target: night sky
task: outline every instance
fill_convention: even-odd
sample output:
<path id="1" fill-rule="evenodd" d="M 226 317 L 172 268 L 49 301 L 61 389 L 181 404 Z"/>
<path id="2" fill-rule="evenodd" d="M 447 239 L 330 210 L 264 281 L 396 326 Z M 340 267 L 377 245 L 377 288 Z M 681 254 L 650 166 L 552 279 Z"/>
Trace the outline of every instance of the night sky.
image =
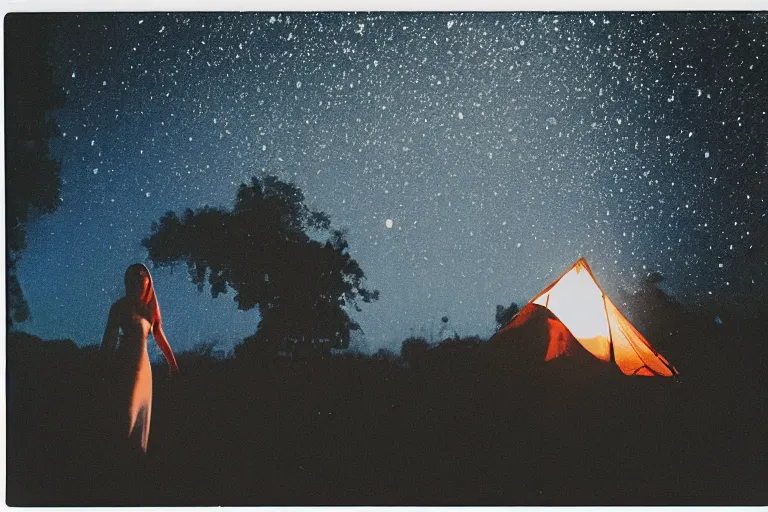
<path id="1" fill-rule="evenodd" d="M 353 315 L 365 331 L 364 348 L 397 347 L 407 335 L 438 333 L 441 316 L 449 316 L 447 333 L 491 335 L 496 304 L 525 303 L 583 254 L 609 296 L 635 287 L 650 271 L 662 272 L 666 291 L 689 303 L 745 296 L 765 298 L 765 267 L 750 256 L 756 244 L 765 244 L 768 134 L 768 17 L 764 14 L 665 13 L 285 14 L 73 14 L 61 18 L 51 55 L 56 77 L 67 93 L 67 105 L 56 114 L 62 134 L 51 143 L 62 164 L 62 201 L 58 211 L 32 223 L 18 274 L 33 318 L 18 327 L 45 338 L 72 338 L 82 345 L 100 342 L 110 304 L 123 294 L 123 271 L 132 262 L 149 262 L 141 241 L 164 212 L 208 205 L 231 207 L 237 185 L 265 172 L 295 183 L 305 192 L 308 206 L 329 213 L 333 227 L 347 229 L 351 252 L 366 273 L 368 288 L 380 290 L 381 298 Z M 153 275 L 168 338 L 177 352 L 211 340 L 228 349 L 256 330 L 258 312 L 239 312 L 230 292 L 215 299 L 189 282 L 184 264 L 174 269 L 155 269 Z"/>

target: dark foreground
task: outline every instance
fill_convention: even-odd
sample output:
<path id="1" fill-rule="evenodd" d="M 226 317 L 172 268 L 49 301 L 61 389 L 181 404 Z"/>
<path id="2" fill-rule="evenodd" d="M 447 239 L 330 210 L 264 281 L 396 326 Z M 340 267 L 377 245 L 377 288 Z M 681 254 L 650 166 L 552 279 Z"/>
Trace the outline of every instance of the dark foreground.
<path id="1" fill-rule="evenodd" d="M 24 335 L 9 333 L 7 379 L 7 505 L 316 505 L 760 505 L 766 503 L 765 358 L 758 334 L 732 331 L 700 345 L 679 381 L 597 374 L 556 366 L 521 368 L 485 349 L 438 351 L 407 366 L 388 358 L 338 357 L 324 360 L 249 362 L 188 355 L 179 361 L 184 373 L 169 381 L 164 367 L 154 367 L 155 384 L 149 454 L 143 461 L 122 460 L 104 434 L 104 396 L 97 384 L 93 351 L 62 343 L 43 343 Z M 739 340 L 753 335 L 747 349 Z"/>

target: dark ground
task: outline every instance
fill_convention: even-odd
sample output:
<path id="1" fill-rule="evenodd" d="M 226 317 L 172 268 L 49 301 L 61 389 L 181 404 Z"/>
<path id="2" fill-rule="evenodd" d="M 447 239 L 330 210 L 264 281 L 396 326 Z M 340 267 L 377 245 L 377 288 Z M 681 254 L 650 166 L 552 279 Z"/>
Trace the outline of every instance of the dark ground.
<path id="1" fill-rule="evenodd" d="M 7 344 L 7 505 L 427 505 L 766 505 L 765 338 L 757 328 L 730 328 L 690 342 L 694 349 L 681 370 L 681 381 L 591 373 L 561 364 L 521 368 L 486 345 L 434 349 L 406 365 L 392 358 L 348 356 L 320 360 L 252 362 L 233 360 L 217 361 L 201 355 L 180 354 L 181 376 L 169 381 L 165 367 L 154 367 L 154 395 L 149 452 L 144 461 L 123 461 L 105 434 L 105 394 L 100 389 L 93 348 L 78 349 L 72 342 L 45 342 L 21 333 L 9 333 Z"/>

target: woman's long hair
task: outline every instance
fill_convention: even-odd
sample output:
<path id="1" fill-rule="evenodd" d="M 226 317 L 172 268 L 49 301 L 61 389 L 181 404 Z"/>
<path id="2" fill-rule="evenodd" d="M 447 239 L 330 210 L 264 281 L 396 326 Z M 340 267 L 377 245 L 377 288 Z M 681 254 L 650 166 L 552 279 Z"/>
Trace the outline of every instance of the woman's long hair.
<path id="1" fill-rule="evenodd" d="M 160 321 L 160 311 L 154 288 L 152 278 L 148 268 L 143 264 L 137 263 L 129 266 L 126 270 L 124 279 L 126 294 L 126 298 L 137 311 L 149 321 L 153 326 Z M 143 280 L 146 276 L 147 281 Z"/>

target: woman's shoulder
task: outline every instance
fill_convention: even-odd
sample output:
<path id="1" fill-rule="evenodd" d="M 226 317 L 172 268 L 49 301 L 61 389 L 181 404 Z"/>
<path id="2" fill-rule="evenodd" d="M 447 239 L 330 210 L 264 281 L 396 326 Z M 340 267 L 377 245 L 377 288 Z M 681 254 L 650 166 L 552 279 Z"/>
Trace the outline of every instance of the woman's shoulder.
<path id="1" fill-rule="evenodd" d="M 117 313 L 122 311 L 125 310 L 127 303 L 125 299 L 125 297 L 121 297 L 121 298 L 114 302 L 110 308 L 110 312 L 114 312 Z"/>

